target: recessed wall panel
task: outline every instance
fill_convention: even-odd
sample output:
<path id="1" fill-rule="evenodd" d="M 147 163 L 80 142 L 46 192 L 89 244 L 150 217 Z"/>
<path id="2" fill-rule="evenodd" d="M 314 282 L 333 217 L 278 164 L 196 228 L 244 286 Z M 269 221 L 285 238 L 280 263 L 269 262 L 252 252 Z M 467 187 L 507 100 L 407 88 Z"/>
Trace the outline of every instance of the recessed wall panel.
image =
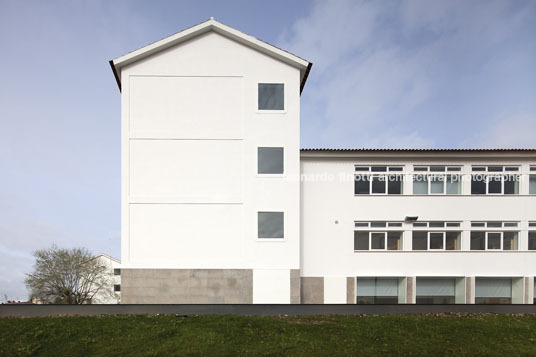
<path id="1" fill-rule="evenodd" d="M 184 138 L 241 138 L 242 128 L 243 94 L 241 77 L 200 77 L 178 76 L 130 76 L 130 85 L 129 113 L 130 133 L 134 135 L 151 136 L 151 135 Z"/>
<path id="2" fill-rule="evenodd" d="M 161 264 L 175 263 L 177 267 L 183 266 L 196 267 L 210 267 L 218 263 L 240 263 L 243 258 L 243 220 L 242 205 L 210 204 L 130 204 L 130 261 L 134 263 L 152 263 L 156 268 Z"/>
<path id="3" fill-rule="evenodd" d="M 242 190 L 242 176 L 243 166 L 242 141 L 238 140 L 143 140 L 139 139 L 130 141 L 130 192 L 133 197 L 156 197 L 177 198 L 190 202 L 234 202 L 241 200 Z"/>

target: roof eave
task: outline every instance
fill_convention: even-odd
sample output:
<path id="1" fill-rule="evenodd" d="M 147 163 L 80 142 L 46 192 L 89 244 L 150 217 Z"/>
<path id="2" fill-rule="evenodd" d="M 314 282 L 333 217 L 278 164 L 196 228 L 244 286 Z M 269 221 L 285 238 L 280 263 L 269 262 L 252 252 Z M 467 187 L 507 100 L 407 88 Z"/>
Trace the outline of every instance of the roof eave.
<path id="1" fill-rule="evenodd" d="M 312 63 L 292 54 L 228 26 L 221 23 L 212 19 L 184 30 L 119 57 L 109 61 L 117 83 L 121 92 L 121 79 L 119 73 L 122 67 L 184 42 L 212 30 L 245 45 L 299 69 L 301 74 L 300 93 L 305 85 Z"/>

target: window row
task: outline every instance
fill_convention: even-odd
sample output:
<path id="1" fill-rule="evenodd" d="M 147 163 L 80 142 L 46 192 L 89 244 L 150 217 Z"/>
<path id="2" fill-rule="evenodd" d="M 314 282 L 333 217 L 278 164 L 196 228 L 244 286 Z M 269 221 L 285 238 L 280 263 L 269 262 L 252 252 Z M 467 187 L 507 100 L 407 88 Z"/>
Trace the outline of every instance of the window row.
<path id="1" fill-rule="evenodd" d="M 415 281 L 416 285 L 415 295 L 417 304 L 445 304 L 466 303 L 465 284 L 465 278 L 435 277 L 417 277 Z M 356 280 L 356 304 L 394 304 L 405 303 L 405 278 L 358 277 Z M 475 280 L 475 287 L 474 300 L 475 304 L 512 304 L 514 297 L 513 285 L 521 278 L 505 278 L 477 277 Z M 522 299 L 521 295 L 516 298 Z M 536 296 L 533 301 L 536 303 Z"/>
<path id="2" fill-rule="evenodd" d="M 423 231 L 418 230 L 411 233 L 411 246 L 413 251 L 452 251 L 461 250 L 461 231 Z M 395 251 L 403 250 L 403 231 L 374 231 L 356 230 L 354 233 L 354 251 Z M 470 231 L 470 251 L 513 251 L 518 249 L 519 232 L 513 231 Z M 536 231 L 529 231 L 528 240 L 528 250 L 536 250 Z"/>

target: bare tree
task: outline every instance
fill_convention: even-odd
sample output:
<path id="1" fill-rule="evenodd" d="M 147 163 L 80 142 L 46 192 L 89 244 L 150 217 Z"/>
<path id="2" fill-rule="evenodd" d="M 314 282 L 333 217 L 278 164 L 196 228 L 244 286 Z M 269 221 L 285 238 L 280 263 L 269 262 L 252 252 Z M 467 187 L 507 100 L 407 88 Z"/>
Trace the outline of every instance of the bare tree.
<path id="1" fill-rule="evenodd" d="M 35 262 L 33 273 L 28 274 L 25 283 L 31 294 L 30 298 L 36 298 L 46 303 L 69 304 L 80 304 L 91 303 L 94 296 L 102 290 L 109 286 L 109 279 L 111 274 L 106 266 L 98 259 L 93 259 L 91 254 L 86 248 L 60 249 L 54 245 L 50 248 L 34 251 Z"/>

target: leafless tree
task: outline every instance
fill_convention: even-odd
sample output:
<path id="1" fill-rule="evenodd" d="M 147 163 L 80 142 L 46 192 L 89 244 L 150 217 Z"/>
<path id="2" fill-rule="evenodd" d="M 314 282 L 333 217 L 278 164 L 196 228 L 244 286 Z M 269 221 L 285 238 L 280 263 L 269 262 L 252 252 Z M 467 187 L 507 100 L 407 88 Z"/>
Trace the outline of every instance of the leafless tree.
<path id="1" fill-rule="evenodd" d="M 33 273 L 28 274 L 25 283 L 31 294 L 30 299 L 35 298 L 40 300 L 44 303 L 69 304 L 82 304 L 91 303 L 94 296 L 102 290 L 109 286 L 110 273 L 107 267 L 98 259 L 94 259 L 89 251 L 84 248 L 60 249 L 54 245 L 47 249 L 38 250 L 34 252 L 35 261 Z"/>

